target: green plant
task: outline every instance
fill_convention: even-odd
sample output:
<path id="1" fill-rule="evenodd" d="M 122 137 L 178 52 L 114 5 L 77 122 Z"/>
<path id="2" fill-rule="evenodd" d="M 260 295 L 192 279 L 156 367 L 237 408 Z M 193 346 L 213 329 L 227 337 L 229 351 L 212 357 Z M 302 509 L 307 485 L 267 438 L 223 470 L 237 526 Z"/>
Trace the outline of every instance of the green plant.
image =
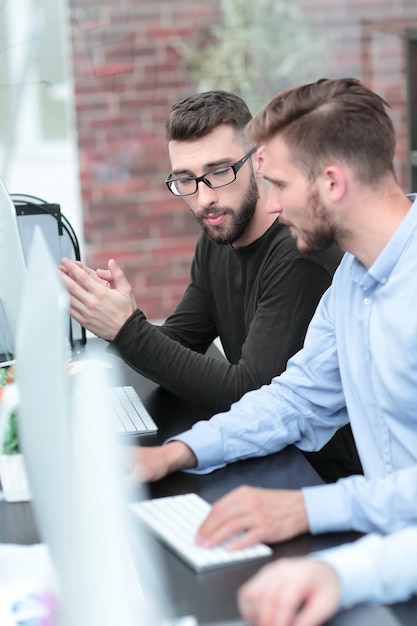
<path id="1" fill-rule="evenodd" d="M 1 444 L 1 453 L 9 455 L 12 454 L 18 454 L 20 451 L 19 445 L 18 426 L 17 411 L 13 410 L 9 416 L 4 432 L 3 440 Z M 1 401 L 5 387 L 15 381 L 15 366 L 11 366 L 9 367 L 0 369 L 0 403 Z"/>
<path id="2" fill-rule="evenodd" d="M 16 454 L 20 453 L 18 431 L 17 412 L 16 410 L 11 412 L 5 431 L 3 439 L 2 452 L 4 454 L 10 455 L 11 454 Z"/>
<path id="3" fill-rule="evenodd" d="M 329 43 L 327 39 L 316 37 L 306 17 L 293 0 L 220 0 L 220 18 L 218 23 L 210 26 L 202 40 L 204 33 L 200 33 L 200 41 L 177 42 L 188 70 L 201 89 L 223 89 L 232 91 L 243 97 L 254 114 L 273 96 L 279 91 L 294 84 L 315 80 L 327 71 L 329 56 Z"/>

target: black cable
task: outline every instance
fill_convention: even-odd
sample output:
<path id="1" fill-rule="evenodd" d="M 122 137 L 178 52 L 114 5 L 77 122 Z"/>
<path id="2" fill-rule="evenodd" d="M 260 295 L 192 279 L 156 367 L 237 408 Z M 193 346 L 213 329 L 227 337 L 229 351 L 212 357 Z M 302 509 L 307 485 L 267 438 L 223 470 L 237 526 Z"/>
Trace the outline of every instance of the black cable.
<path id="1" fill-rule="evenodd" d="M 69 221 L 61 212 L 60 204 L 50 203 L 36 196 L 25 194 L 10 194 L 11 198 L 16 209 L 16 213 L 21 215 L 26 214 L 39 214 L 40 209 L 55 218 L 57 222 L 59 236 L 63 236 L 63 231 L 66 232 L 70 240 L 77 261 L 81 261 L 81 256 L 79 242 L 75 232 Z M 80 323 L 81 333 L 81 344 L 86 345 L 86 330 Z M 72 347 L 74 343 L 72 326 L 70 317 L 69 326 L 69 335 L 70 343 Z"/>

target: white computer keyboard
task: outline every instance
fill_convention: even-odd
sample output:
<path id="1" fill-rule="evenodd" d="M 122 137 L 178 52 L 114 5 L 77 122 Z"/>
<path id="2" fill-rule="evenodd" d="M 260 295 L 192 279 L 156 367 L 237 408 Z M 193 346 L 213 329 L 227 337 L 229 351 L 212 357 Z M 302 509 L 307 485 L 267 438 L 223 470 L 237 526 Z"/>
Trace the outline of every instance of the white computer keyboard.
<path id="1" fill-rule="evenodd" d="M 151 499 L 131 504 L 131 508 L 139 517 L 145 526 L 194 569 L 199 572 L 215 569 L 273 555 L 270 547 L 264 544 L 259 544 L 240 550 L 228 551 L 223 545 L 211 548 L 203 548 L 195 544 L 195 537 L 198 529 L 210 510 L 210 504 L 193 492 L 188 494 Z"/>
<path id="2" fill-rule="evenodd" d="M 116 387 L 110 387 L 106 389 L 112 410 L 113 428 L 117 433 L 138 435 L 157 432 L 158 428 L 156 424 L 133 387 L 129 386 L 120 386 Z"/>

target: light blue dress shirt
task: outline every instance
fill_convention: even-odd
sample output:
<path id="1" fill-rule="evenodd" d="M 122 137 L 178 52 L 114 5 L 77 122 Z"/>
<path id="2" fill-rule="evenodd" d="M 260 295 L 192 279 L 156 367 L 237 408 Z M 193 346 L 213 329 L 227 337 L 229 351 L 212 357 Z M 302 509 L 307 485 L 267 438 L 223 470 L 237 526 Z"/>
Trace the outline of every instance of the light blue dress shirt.
<path id="1" fill-rule="evenodd" d="M 350 254 L 345 255 L 334 277 L 333 284 L 323 296 L 307 332 L 304 348 L 289 361 L 286 371 L 267 385 L 246 394 L 226 412 L 196 424 L 190 430 L 174 438 L 182 441 L 192 449 L 198 460 L 197 472 L 205 473 L 240 459 L 273 453 L 292 443 L 306 451 L 319 450 L 339 428 L 350 420 L 365 476 L 348 477 L 334 484 L 304 488 L 303 492 L 310 528 L 313 533 L 353 529 L 365 532 L 390 532 L 417 521 L 417 203 L 416 199 L 396 232 L 369 270 Z"/>
<path id="2" fill-rule="evenodd" d="M 340 606 L 345 607 L 365 602 L 382 603 L 391 603 L 408 600 L 413 594 L 417 593 L 417 525 L 403 529 L 384 537 L 374 534 L 369 535 L 353 543 L 344 545 L 311 555 L 311 557 L 324 561 L 331 565 L 337 573 L 339 578 L 341 589 Z"/>

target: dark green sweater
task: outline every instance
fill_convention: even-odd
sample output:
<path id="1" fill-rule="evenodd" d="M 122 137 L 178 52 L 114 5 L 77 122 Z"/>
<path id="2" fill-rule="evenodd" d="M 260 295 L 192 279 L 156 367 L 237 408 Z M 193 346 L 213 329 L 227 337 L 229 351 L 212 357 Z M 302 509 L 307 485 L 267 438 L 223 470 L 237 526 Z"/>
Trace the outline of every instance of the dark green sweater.
<path id="1" fill-rule="evenodd" d="M 288 359 L 301 348 L 309 322 L 323 293 L 330 285 L 334 272 L 342 257 L 340 249 L 335 246 L 314 256 L 306 256 L 299 253 L 287 227 L 275 222 L 264 235 L 248 246 L 241 248 L 216 244 L 202 232 L 198 242 L 191 270 L 191 280 L 180 303 L 162 326 L 150 324 L 141 310 L 135 311 L 122 327 L 110 346 L 132 367 L 174 394 L 183 398 L 211 414 L 226 410 L 246 392 L 268 383 L 285 369 Z M 304 454 L 325 480 L 331 481 L 362 470 L 349 425 L 340 430 L 320 452 Z M 205 354 L 215 337 L 220 337 L 227 360 L 223 361 Z"/>
<path id="2" fill-rule="evenodd" d="M 298 251 L 288 229 L 276 221 L 262 237 L 246 247 L 235 249 L 231 246 L 215 244 L 202 232 L 198 242 L 191 270 L 191 281 L 176 309 L 161 327 L 148 322 L 142 311 L 138 310 L 128 319 L 112 343 L 123 359 L 139 372 L 175 394 L 212 413 L 226 410 L 246 392 L 267 383 L 284 370 L 289 357 L 301 348 L 307 327 L 321 296 L 331 283 L 332 277 L 342 255 L 336 246 L 315 256 L 303 256 Z M 216 337 L 220 337 L 227 360 L 223 362 L 205 355 L 208 348 Z"/>

